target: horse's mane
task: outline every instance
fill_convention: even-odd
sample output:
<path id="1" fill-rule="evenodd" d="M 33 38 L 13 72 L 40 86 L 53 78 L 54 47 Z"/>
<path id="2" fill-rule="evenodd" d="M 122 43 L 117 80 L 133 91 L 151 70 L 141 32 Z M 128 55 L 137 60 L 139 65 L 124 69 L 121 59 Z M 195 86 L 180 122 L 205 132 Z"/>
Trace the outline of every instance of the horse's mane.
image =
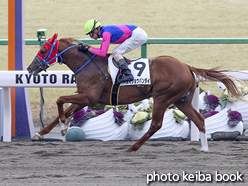
<path id="1" fill-rule="evenodd" d="M 67 37 L 69 38 L 62 38 L 59 40 L 63 41 L 69 45 L 74 45 L 80 43 L 82 43 L 79 39 L 71 37 Z"/>

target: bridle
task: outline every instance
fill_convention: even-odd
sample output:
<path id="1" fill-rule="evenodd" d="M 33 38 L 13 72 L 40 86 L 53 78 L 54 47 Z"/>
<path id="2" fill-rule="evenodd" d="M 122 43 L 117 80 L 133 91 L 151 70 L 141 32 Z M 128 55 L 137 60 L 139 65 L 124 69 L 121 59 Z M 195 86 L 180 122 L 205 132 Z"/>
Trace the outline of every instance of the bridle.
<path id="1" fill-rule="evenodd" d="M 55 48 L 56 44 L 58 45 L 57 41 L 58 42 L 59 42 L 56 38 L 53 43 L 54 44 L 52 44 L 47 41 L 46 43 L 50 45 L 51 47 L 50 49 L 42 60 L 40 60 L 37 56 L 36 54 L 35 59 L 39 62 L 40 66 L 39 68 L 43 69 L 46 72 L 45 66 L 51 66 L 57 63 L 58 61 L 61 66 L 63 63 L 63 59 L 61 55 L 68 50 L 74 47 L 79 46 L 77 45 L 73 45 L 67 48 L 61 52 L 59 53 Z M 91 61 L 93 60 L 93 58 L 97 55 L 93 55 L 92 57 L 88 54 L 90 58 L 86 63 L 77 70 L 74 74 L 75 75 L 82 69 Z M 60 57 L 60 61 L 56 60 L 57 61 L 53 62 L 57 57 Z M 51 58 L 52 53 L 54 53 L 56 54 L 55 57 L 53 57 Z M 51 63 L 52 61 L 53 63 Z"/>
<path id="2" fill-rule="evenodd" d="M 63 64 L 63 59 L 61 55 L 68 50 L 72 48 L 77 46 L 78 45 L 73 45 L 67 48 L 60 53 L 55 49 L 55 45 L 59 43 L 56 42 L 59 42 L 56 38 L 53 44 L 52 44 L 47 41 L 45 42 L 51 46 L 51 48 L 50 49 L 42 60 L 40 60 L 37 56 L 36 54 L 35 59 L 39 62 L 40 66 L 40 68 L 41 68 L 45 71 L 46 71 L 45 66 L 51 66 L 57 63 L 58 61 L 60 65 Z M 56 62 L 52 63 L 51 62 L 55 61 L 53 60 L 57 58 L 60 57 L 60 63 L 57 59 Z M 51 58 L 51 54 L 54 52 L 56 54 L 55 57 Z"/>

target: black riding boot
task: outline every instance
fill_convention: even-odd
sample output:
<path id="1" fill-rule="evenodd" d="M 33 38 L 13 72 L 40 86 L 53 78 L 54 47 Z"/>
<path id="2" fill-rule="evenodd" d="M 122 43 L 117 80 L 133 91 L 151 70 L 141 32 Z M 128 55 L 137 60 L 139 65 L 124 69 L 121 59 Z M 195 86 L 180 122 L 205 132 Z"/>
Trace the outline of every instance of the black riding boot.
<path id="1" fill-rule="evenodd" d="M 119 66 L 121 69 L 122 74 L 119 79 L 118 78 L 119 83 L 127 82 L 128 81 L 132 81 L 134 78 L 132 74 L 131 75 L 131 70 L 129 69 L 127 64 L 125 60 L 123 59 L 119 60 L 118 62 L 120 65 Z M 121 62 L 123 64 L 120 64 Z M 123 62 L 124 60 L 124 64 Z"/>

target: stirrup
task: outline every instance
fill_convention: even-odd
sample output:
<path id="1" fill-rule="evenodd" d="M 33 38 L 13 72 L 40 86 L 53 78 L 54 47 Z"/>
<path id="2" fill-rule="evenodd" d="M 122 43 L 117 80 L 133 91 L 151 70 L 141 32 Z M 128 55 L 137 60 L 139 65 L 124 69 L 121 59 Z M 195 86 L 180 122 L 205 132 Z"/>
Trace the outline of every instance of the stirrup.
<path id="1" fill-rule="evenodd" d="M 132 81 L 134 78 L 132 74 L 127 75 L 129 76 L 121 75 L 118 77 L 118 83 L 124 83 L 122 82 Z"/>

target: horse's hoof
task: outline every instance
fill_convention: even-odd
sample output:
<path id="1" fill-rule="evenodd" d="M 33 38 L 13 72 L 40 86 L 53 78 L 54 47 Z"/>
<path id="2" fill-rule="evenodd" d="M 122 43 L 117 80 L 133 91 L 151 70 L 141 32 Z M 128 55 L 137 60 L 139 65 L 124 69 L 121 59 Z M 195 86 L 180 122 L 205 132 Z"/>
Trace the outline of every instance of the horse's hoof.
<path id="1" fill-rule="evenodd" d="M 208 148 L 201 148 L 200 151 L 203 152 L 208 152 L 209 151 Z"/>
<path id="2" fill-rule="evenodd" d="M 37 132 L 32 138 L 32 140 L 40 140 L 41 138 L 41 134 L 40 136 Z"/>
<path id="3" fill-rule="evenodd" d="M 133 151 L 129 148 L 124 151 L 126 152 L 131 152 Z"/>
<path id="4" fill-rule="evenodd" d="M 65 135 L 67 132 L 67 128 L 62 130 L 61 131 L 61 135 L 64 136 L 65 136 Z"/>

